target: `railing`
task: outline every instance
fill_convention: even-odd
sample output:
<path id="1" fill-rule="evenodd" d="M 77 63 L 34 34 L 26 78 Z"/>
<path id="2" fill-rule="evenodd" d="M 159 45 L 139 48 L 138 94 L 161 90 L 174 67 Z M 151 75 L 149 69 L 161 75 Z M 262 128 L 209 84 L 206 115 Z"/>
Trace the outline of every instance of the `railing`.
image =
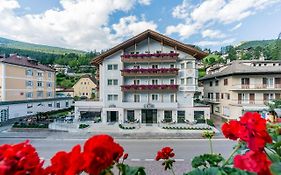
<path id="1" fill-rule="evenodd" d="M 177 58 L 178 60 L 178 53 L 156 53 L 154 54 L 127 54 L 121 55 L 121 61 L 124 62 L 132 63 L 135 62 L 176 62 Z"/>
<path id="2" fill-rule="evenodd" d="M 235 89 L 243 90 L 246 89 L 268 89 L 281 88 L 281 84 L 271 84 L 273 85 L 265 84 L 240 84 L 236 85 L 233 85 L 232 88 Z"/>
<path id="3" fill-rule="evenodd" d="M 141 68 L 139 69 L 125 69 L 121 70 L 121 75 L 124 76 L 177 76 L 178 74 L 178 68 L 158 68 L 160 69 L 151 68 L 143 69 L 145 68 Z"/>
<path id="4" fill-rule="evenodd" d="M 178 85 L 122 85 L 121 88 L 122 91 L 125 92 L 151 92 L 149 91 L 154 92 L 177 92 L 178 90 Z"/>

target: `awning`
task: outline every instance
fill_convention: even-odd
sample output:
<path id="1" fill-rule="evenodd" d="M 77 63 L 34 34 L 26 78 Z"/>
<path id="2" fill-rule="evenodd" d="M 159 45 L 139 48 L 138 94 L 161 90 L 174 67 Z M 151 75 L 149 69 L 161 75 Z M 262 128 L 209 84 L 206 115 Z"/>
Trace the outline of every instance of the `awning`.
<path id="1" fill-rule="evenodd" d="M 243 110 L 246 111 L 268 111 L 269 109 L 269 107 L 265 106 L 243 106 Z"/>

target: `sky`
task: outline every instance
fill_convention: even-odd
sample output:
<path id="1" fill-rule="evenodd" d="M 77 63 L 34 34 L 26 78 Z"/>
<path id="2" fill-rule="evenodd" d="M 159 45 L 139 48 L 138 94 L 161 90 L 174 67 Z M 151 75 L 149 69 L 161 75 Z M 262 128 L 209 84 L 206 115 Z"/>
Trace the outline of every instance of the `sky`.
<path id="1" fill-rule="evenodd" d="M 94 50 L 98 51 L 108 49 L 131 37 L 148 29 L 154 30 L 187 44 L 194 44 L 204 48 L 210 48 L 213 50 L 218 50 L 222 47 L 230 44 L 236 45 L 244 41 L 253 40 L 276 39 L 281 31 L 281 0 L 0 0 L 0 37 L 27 42 L 89 51 Z"/>

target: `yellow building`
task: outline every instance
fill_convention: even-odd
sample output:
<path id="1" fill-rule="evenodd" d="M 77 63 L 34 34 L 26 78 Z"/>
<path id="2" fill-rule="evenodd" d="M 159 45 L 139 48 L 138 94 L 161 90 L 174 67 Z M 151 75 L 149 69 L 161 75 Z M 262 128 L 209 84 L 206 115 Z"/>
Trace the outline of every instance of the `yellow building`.
<path id="1" fill-rule="evenodd" d="M 29 58 L 16 55 L 12 55 L 7 58 L 0 58 L 0 101 L 12 101 L 25 100 L 38 99 L 55 98 L 55 71 L 49 67 L 41 64 L 37 61 Z"/>
<path id="2" fill-rule="evenodd" d="M 83 97 L 87 97 L 88 99 L 92 98 L 96 98 L 96 93 L 97 83 L 96 79 L 95 79 L 89 75 L 83 75 L 73 87 L 74 91 L 74 96 Z"/>

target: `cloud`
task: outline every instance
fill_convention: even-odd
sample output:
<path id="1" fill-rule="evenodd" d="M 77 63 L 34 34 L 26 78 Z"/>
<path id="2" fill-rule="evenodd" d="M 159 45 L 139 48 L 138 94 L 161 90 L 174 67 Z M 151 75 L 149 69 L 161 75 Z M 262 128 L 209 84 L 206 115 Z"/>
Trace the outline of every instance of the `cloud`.
<path id="1" fill-rule="evenodd" d="M 202 33 L 203 38 L 207 38 L 206 37 L 214 39 L 212 38 L 224 38 L 227 36 L 221 32 L 222 31 L 216 30 L 206 29 L 208 30 L 204 30 Z"/>
<path id="2" fill-rule="evenodd" d="M 150 27 L 155 30 L 158 26 L 151 21 L 148 22 L 143 19 L 139 20 L 135 17 L 125 18 L 124 23 L 116 24 L 114 30 L 110 24 L 109 25 L 110 16 L 119 11 L 126 12 L 132 9 L 137 3 L 147 4 L 151 1 L 144 0 L 140 1 L 134 0 L 83 0 L 60 0 L 61 9 L 51 9 L 39 14 L 30 14 L 19 16 L 15 13 L 14 9 L 19 8 L 19 3 L 15 0 L 0 0 L 0 14 L 1 18 L 0 23 L 0 36 L 7 37 L 13 39 L 41 44 L 45 44 L 63 47 L 87 50 L 91 50 L 95 49 L 99 50 L 103 49 L 107 49 L 118 43 L 123 38 L 124 38 L 120 31 L 115 31 L 122 27 L 129 26 L 129 32 L 125 34 L 128 37 L 146 28 L 144 27 Z"/>
<path id="3" fill-rule="evenodd" d="M 143 5 L 150 5 L 151 4 L 151 0 L 138 0 L 139 3 Z"/>
<path id="4" fill-rule="evenodd" d="M 204 1 L 192 6 L 189 5 L 189 1 L 183 0 L 182 3 L 173 8 L 172 15 L 175 18 L 181 19 L 183 21 L 176 25 L 171 25 L 166 27 L 166 33 L 178 33 L 180 37 L 183 35 L 187 36 L 191 36 L 198 33 L 198 31 L 188 30 L 193 27 L 189 26 L 196 26 L 195 29 L 200 31 L 201 30 L 206 30 L 206 26 L 210 27 L 210 25 L 227 25 L 235 22 L 239 22 L 247 17 L 253 15 L 257 12 L 281 1 L 281 0 L 212 0 Z"/>
<path id="5" fill-rule="evenodd" d="M 242 25 L 241 21 L 240 23 L 239 23 L 229 30 L 230 31 L 234 31 L 241 27 Z"/>
<path id="6" fill-rule="evenodd" d="M 211 40 L 213 41 L 206 40 L 200 41 L 195 43 L 195 45 L 204 46 L 202 47 L 211 46 L 218 46 L 227 44 L 231 44 L 237 40 L 234 38 L 230 38 L 222 41 L 216 40 Z"/>

